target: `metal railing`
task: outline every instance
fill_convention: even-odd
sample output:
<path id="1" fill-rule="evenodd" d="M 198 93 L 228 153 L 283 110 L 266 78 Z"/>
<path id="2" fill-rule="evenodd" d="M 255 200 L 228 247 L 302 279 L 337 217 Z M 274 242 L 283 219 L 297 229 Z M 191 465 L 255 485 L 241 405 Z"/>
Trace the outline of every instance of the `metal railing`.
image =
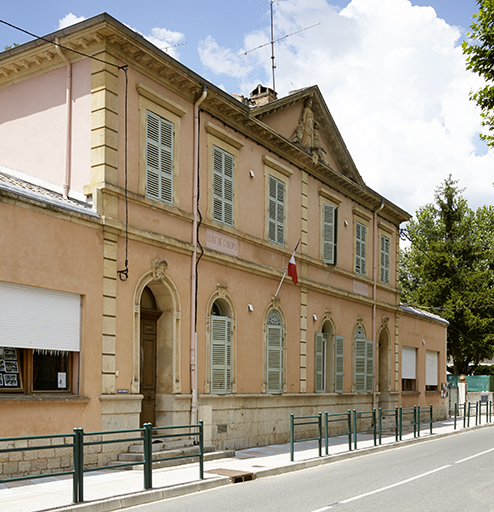
<path id="1" fill-rule="evenodd" d="M 72 434 L 0 438 L 0 443 L 9 442 L 24 442 L 28 443 L 32 440 L 44 439 L 48 442 L 53 439 L 69 438 L 72 442 L 61 444 L 51 444 L 39 446 L 27 446 L 0 449 L 0 453 L 20 452 L 36 450 L 52 450 L 56 448 L 72 448 L 73 466 L 71 470 L 18 477 L 6 479 L 0 479 L 0 483 L 19 481 L 66 475 L 73 475 L 73 503 L 80 503 L 84 501 L 84 473 L 106 469 L 110 466 L 85 467 L 85 460 L 84 447 L 120 443 L 143 443 L 143 460 L 123 463 L 118 463 L 111 466 L 112 469 L 143 465 L 144 489 L 152 489 L 153 463 L 184 458 L 199 458 L 199 478 L 204 479 L 204 470 L 203 421 L 195 425 L 189 425 L 154 427 L 150 423 L 144 424 L 143 428 L 123 430 L 95 432 L 87 433 L 81 428 L 75 428 Z M 193 437 L 198 445 L 198 453 L 158 458 L 153 458 L 153 440 L 174 438 L 178 437 Z M 95 437 L 100 437 L 102 440 L 90 440 Z M 103 439 L 110 435 L 112 439 Z M 128 437 L 130 433 L 134 437 Z"/>
<path id="2" fill-rule="evenodd" d="M 470 418 L 474 417 L 476 426 L 482 424 L 482 409 L 485 409 L 485 417 L 484 419 L 485 423 L 492 423 L 492 401 L 485 402 L 479 401 L 473 403 L 469 402 L 465 402 L 461 405 L 456 403 L 454 405 L 454 429 L 457 429 L 458 418 L 463 418 L 463 428 L 466 428 L 470 427 Z"/>
<path id="3" fill-rule="evenodd" d="M 290 415 L 290 460 L 294 461 L 295 428 L 298 426 L 317 425 L 318 433 L 317 437 L 306 438 L 302 439 L 298 439 L 297 442 L 307 441 L 311 441 L 318 440 L 319 456 L 322 456 L 322 413 L 318 413 L 318 415 L 308 416 L 296 416 L 293 414 Z"/>
<path id="4" fill-rule="evenodd" d="M 420 437 L 424 425 L 428 426 L 429 434 L 433 434 L 433 405 L 426 407 L 415 406 L 410 408 L 397 407 L 391 410 L 374 409 L 370 411 L 364 411 L 350 410 L 346 413 L 332 414 L 324 413 L 324 420 L 322 418 L 322 413 L 310 416 L 300 416 L 290 415 L 290 460 L 294 461 L 295 444 L 307 441 L 318 441 L 319 451 L 319 456 L 322 456 L 321 446 L 324 441 L 325 455 L 329 455 L 329 439 L 337 437 L 347 437 L 349 450 L 352 451 L 352 438 L 353 440 L 353 449 L 357 451 L 359 434 L 371 434 L 374 446 L 381 444 L 383 431 L 392 431 L 396 441 L 402 440 L 404 427 L 407 428 L 407 418 L 409 418 L 408 426 L 413 429 L 413 437 Z M 317 435 L 312 437 L 296 438 L 296 427 L 317 426 Z M 343 423 L 347 426 L 336 434 L 329 434 L 329 424 L 336 422 Z M 384 412 L 387 417 L 392 417 L 393 425 L 383 428 L 382 421 Z M 321 427 L 324 421 L 324 429 Z"/>

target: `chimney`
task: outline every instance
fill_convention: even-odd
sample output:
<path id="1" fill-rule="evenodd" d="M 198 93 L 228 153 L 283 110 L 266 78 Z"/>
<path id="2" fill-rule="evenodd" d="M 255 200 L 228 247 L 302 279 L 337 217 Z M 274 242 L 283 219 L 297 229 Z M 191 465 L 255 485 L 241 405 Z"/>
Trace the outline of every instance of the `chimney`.
<path id="1" fill-rule="evenodd" d="M 250 100 L 254 106 L 259 106 L 264 105 L 273 101 L 277 99 L 277 93 L 272 89 L 259 84 L 250 94 Z"/>

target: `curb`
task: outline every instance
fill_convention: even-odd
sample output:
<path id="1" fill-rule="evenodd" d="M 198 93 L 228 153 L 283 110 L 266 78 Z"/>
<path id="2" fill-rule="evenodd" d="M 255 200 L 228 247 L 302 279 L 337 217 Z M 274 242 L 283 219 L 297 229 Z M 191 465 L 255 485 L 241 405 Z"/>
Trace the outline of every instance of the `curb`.
<path id="1" fill-rule="evenodd" d="M 216 488 L 232 484 L 230 477 L 219 477 L 206 480 L 201 480 L 168 487 L 140 491 L 136 493 L 107 498 L 102 500 L 69 505 L 52 509 L 47 509 L 38 512 L 112 512 L 130 507 L 154 502 L 197 492 Z M 419 437 L 381 445 L 369 447 L 332 455 L 331 454 L 298 462 L 294 462 L 277 467 L 252 471 L 255 479 L 279 475 L 358 457 L 409 446 L 418 443 L 431 441 L 494 426 L 494 422 L 453 431 L 436 434 L 429 434 L 425 437 Z"/>

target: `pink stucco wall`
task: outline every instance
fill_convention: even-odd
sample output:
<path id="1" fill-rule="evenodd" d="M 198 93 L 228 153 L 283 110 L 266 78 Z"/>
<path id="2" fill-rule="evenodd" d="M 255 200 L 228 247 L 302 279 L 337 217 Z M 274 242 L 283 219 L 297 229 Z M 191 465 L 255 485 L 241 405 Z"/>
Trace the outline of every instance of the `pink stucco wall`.
<path id="1" fill-rule="evenodd" d="M 0 164 L 44 180 L 59 187 L 63 187 L 65 172 L 66 137 L 66 100 L 67 68 L 64 66 L 50 72 L 9 86 L 0 90 L 0 131 L 1 151 Z M 82 193 L 82 186 L 90 181 L 90 64 L 88 59 L 72 64 L 72 156 L 71 161 L 72 171 L 71 188 Z"/>

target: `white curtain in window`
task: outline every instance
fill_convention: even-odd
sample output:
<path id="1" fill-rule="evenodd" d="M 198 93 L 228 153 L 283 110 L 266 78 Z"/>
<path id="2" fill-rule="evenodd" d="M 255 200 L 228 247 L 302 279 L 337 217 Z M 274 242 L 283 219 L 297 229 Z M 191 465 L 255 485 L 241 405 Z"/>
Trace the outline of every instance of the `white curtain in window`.
<path id="1" fill-rule="evenodd" d="M 402 379 L 416 379 L 416 349 L 411 347 L 407 347 L 403 346 L 402 349 Z"/>
<path id="2" fill-rule="evenodd" d="M 8 347 L 64 351 L 80 351 L 81 301 L 81 295 L 1 282 L 0 282 L 0 345 Z"/>

